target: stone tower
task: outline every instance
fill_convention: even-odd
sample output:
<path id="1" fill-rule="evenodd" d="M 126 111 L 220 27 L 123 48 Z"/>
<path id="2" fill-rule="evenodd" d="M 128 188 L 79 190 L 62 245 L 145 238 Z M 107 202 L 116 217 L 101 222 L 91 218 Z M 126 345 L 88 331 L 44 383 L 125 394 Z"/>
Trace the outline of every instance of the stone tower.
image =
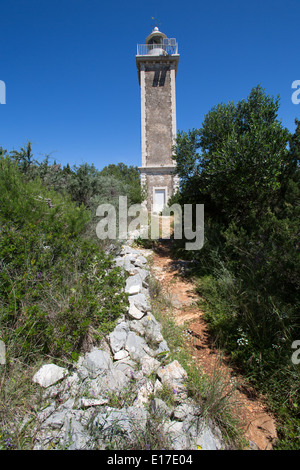
<path id="1" fill-rule="evenodd" d="M 176 39 L 168 38 L 156 26 L 146 40 L 146 44 L 138 44 L 137 49 L 136 61 L 141 93 L 141 131 L 142 153 L 142 165 L 139 169 L 141 174 L 141 185 L 146 188 L 147 197 L 144 203 L 149 212 L 157 213 L 161 212 L 171 196 L 178 190 L 178 177 L 173 173 L 176 165 L 172 157 L 177 132 L 176 121 L 176 105 L 175 82 L 179 57 Z"/>

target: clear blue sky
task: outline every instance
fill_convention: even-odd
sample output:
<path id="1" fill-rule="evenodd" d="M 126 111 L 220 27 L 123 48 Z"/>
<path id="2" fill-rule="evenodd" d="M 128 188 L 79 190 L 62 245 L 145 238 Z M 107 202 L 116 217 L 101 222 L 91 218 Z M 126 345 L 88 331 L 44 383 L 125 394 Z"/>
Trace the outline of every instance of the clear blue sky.
<path id="1" fill-rule="evenodd" d="M 273 96 L 280 95 L 281 101 L 279 116 L 285 126 L 294 131 L 294 119 L 299 116 L 300 106 L 292 103 L 292 81 L 300 79 L 299 54 L 300 0 L 225 0 L 203 1 L 199 0 L 146 2 L 139 1 L 65 0 L 1 0 L 0 7 L 1 26 L 0 77 L 6 84 L 6 105 L 0 105 L 0 145 L 8 150 L 17 149 L 31 139 L 35 156 L 40 159 L 47 153 L 60 164 L 78 165 L 84 162 L 93 163 L 99 169 L 108 164 L 122 162 L 128 165 L 141 165 L 140 113 L 140 93 L 135 61 L 136 43 L 144 43 L 153 26 L 152 16 L 160 20 L 159 28 L 169 37 L 177 37 L 180 57 L 176 83 L 177 103 L 177 126 L 179 131 L 200 127 L 204 116 L 214 105 L 246 98 L 253 87 L 260 83 Z"/>

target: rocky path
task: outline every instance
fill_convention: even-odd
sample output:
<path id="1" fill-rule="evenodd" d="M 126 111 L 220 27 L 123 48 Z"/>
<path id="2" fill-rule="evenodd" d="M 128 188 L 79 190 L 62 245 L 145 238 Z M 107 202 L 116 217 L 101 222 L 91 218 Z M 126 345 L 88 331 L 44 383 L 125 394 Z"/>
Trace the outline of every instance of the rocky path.
<path id="1" fill-rule="evenodd" d="M 66 367 L 61 367 L 53 363 L 43 365 L 34 375 L 32 379 L 42 390 L 42 401 L 34 416 L 24 420 L 22 427 L 33 425 L 33 450 L 61 449 L 76 450 L 108 449 L 129 450 L 141 450 L 163 449 L 182 450 L 187 449 L 220 450 L 225 448 L 220 430 L 203 419 L 195 402 L 188 397 L 186 386 L 187 376 L 186 372 L 177 360 L 170 361 L 168 346 L 162 335 L 161 326 L 151 312 L 151 306 L 148 279 L 150 274 L 145 251 L 132 248 L 124 245 L 114 262 L 126 273 L 126 283 L 125 290 L 128 294 L 127 312 L 118 321 L 113 331 L 102 339 L 101 344 L 97 344 L 75 362 Z"/>
<path id="2" fill-rule="evenodd" d="M 236 370 L 229 366 L 229 359 L 220 355 L 208 330 L 206 323 L 203 318 L 203 313 L 197 304 L 198 296 L 195 292 L 195 285 L 184 276 L 186 262 L 171 259 L 168 243 L 163 243 L 153 255 L 152 266 L 152 274 L 160 283 L 165 295 L 169 297 L 172 303 L 175 321 L 179 324 L 186 324 L 189 331 L 195 358 L 206 373 L 212 374 L 216 367 L 222 367 L 224 373 L 236 380 L 241 384 L 238 388 L 236 398 L 239 404 L 238 414 L 245 437 L 251 444 L 251 448 L 262 450 L 271 450 L 277 437 L 275 420 L 271 414 L 267 412 L 264 401 L 245 381 Z"/>
<path id="3" fill-rule="evenodd" d="M 180 324 L 186 324 L 189 331 L 195 358 L 207 374 L 212 374 L 216 364 L 231 378 L 237 378 L 237 372 L 230 368 L 225 357 L 220 365 L 220 355 L 208 331 L 197 302 L 198 298 L 194 290 L 195 285 L 183 276 L 186 263 L 170 258 L 168 244 L 152 254 L 153 261 L 150 269 L 146 258 L 149 253 L 145 250 L 124 246 L 115 261 L 127 274 L 125 291 L 129 294 L 128 313 L 119 319 L 114 330 L 97 345 L 68 368 L 63 368 L 53 364 L 46 364 L 33 376 L 33 381 L 43 389 L 43 406 L 35 414 L 33 450 L 60 449 L 78 450 L 83 449 L 155 449 L 159 448 L 216 450 L 225 448 L 220 431 L 200 417 L 195 403 L 186 396 L 186 373 L 177 361 L 170 362 L 168 355 L 169 348 L 161 333 L 161 326 L 152 314 L 147 280 L 150 272 L 160 283 L 164 292 L 171 300 L 176 321 Z M 238 412 L 245 435 L 255 449 L 271 449 L 276 436 L 275 422 L 265 409 L 263 403 L 243 381 L 238 391 L 239 408 Z M 160 395 L 165 386 L 172 394 L 172 401 L 165 402 Z M 26 427 L 33 417 L 21 424 Z"/>

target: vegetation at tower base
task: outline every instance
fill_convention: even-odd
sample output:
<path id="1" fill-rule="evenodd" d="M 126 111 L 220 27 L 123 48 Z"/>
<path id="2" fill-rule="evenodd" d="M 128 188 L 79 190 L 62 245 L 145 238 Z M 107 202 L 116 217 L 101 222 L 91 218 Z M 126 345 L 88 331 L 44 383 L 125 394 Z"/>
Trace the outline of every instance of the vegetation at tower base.
<path id="1" fill-rule="evenodd" d="M 176 242 L 178 254 L 195 258 L 198 262 L 194 274 L 198 278 L 199 292 L 205 300 L 203 307 L 212 330 L 219 342 L 249 377 L 268 397 L 283 424 L 279 431 L 280 438 L 277 448 L 299 448 L 299 365 L 292 363 L 292 343 L 300 338 L 299 312 L 300 308 L 299 218 L 300 180 L 299 162 L 300 150 L 300 123 L 297 119 L 295 134 L 290 134 L 278 120 L 279 99 L 269 97 L 259 85 L 252 90 L 247 99 L 240 102 L 216 105 L 206 116 L 201 128 L 178 133 L 176 159 L 181 185 L 177 200 L 181 203 L 200 203 L 205 205 L 205 243 L 203 249 L 197 252 L 184 251 L 184 240 Z"/>

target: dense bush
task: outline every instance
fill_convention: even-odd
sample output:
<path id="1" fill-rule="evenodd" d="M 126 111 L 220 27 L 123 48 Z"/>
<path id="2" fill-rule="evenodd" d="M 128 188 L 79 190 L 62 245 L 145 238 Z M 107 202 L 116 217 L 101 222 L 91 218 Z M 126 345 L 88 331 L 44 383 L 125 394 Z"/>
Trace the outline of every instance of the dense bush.
<path id="1" fill-rule="evenodd" d="M 96 239 L 96 227 L 100 218 L 96 216 L 96 212 L 99 205 L 104 204 L 110 204 L 114 206 L 116 213 L 116 221 L 118 226 L 119 216 L 119 196 L 127 196 L 127 206 L 142 202 L 143 196 L 140 181 L 140 176 L 138 168 L 133 166 L 127 166 L 122 163 L 116 164 L 110 164 L 101 170 L 97 170 L 93 164 L 84 163 L 78 166 L 75 165 L 71 168 L 69 164 L 62 168 L 60 164 L 50 164 L 50 159 L 47 155 L 43 161 L 38 161 L 34 158 L 30 141 L 26 146 L 17 151 L 8 152 L 0 147 L 0 155 L 5 155 L 15 162 L 19 170 L 24 176 L 27 182 L 32 182 L 38 179 L 44 187 L 71 198 L 78 206 L 83 205 L 90 210 L 91 217 L 86 227 L 86 235 L 92 238 Z"/>
<path id="2" fill-rule="evenodd" d="M 185 252 L 179 242 L 176 247 L 181 256 L 190 256 L 198 261 L 196 274 L 199 279 L 199 291 L 206 300 L 204 304 L 207 318 L 216 337 L 249 376 L 276 404 L 277 412 L 287 413 L 293 422 L 299 406 L 299 366 L 292 363 L 292 342 L 300 338 L 299 313 L 300 309 L 299 214 L 300 188 L 299 184 L 300 124 L 296 119 L 296 130 L 293 136 L 282 125 L 277 117 L 279 100 L 268 96 L 259 86 L 251 91 L 247 100 L 214 107 L 205 117 L 202 128 L 178 133 L 176 158 L 181 184 L 180 193 L 176 199 L 181 203 L 205 203 L 205 243 L 203 249 L 197 252 Z"/>
<path id="3" fill-rule="evenodd" d="M 79 204 L 83 204 L 90 209 L 94 213 L 98 204 L 103 203 L 110 203 L 117 206 L 119 196 L 127 196 L 129 205 L 142 202 L 142 197 L 140 181 L 140 176 L 138 168 L 133 166 L 127 166 L 122 163 L 116 164 L 110 164 L 101 170 L 97 170 L 93 164 L 84 163 L 79 166 L 74 165 L 72 168 L 69 164 L 62 168 L 60 164 L 50 164 L 48 155 L 41 163 L 35 159 L 32 153 L 31 143 L 29 141 L 25 148 L 15 151 L 10 152 L 9 157 L 17 164 L 19 171 L 25 175 L 27 180 L 33 180 L 38 177 L 46 187 L 52 188 L 61 193 L 65 192 L 69 194 L 72 200 Z M 7 155 L 7 152 L 0 147 L 0 154 Z"/>
<path id="4" fill-rule="evenodd" d="M 49 189 L 38 178 L 28 179 L 8 157 L 1 157 L 0 162 L 0 295 L 0 336 L 6 345 L 8 356 L 8 363 L 12 358 L 21 357 L 24 362 L 37 360 L 37 355 L 49 355 L 53 357 L 76 358 L 86 341 L 92 341 L 92 337 L 100 337 L 112 328 L 115 321 L 126 309 L 125 295 L 122 291 L 124 280 L 119 268 L 114 268 L 111 257 L 102 250 L 98 240 L 92 241 L 83 236 L 86 226 L 91 218 L 90 212 L 82 205 L 75 204 L 70 197 Z"/>

